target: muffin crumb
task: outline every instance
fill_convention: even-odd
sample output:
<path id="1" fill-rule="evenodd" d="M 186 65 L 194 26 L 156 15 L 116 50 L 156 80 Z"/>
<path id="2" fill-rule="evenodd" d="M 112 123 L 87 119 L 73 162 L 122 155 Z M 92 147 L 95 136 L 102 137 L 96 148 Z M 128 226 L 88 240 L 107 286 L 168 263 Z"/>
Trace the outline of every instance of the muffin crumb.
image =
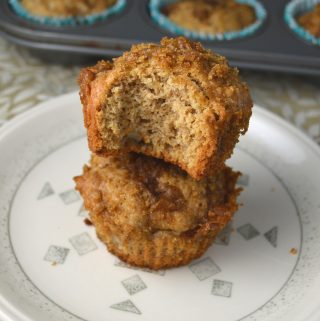
<path id="1" fill-rule="evenodd" d="M 294 256 L 295 255 L 299 252 L 298 251 L 296 248 L 291 248 L 290 253 L 290 254 Z"/>
<path id="2" fill-rule="evenodd" d="M 85 217 L 84 222 L 87 226 L 92 226 L 93 224 L 90 219 L 86 218 Z"/>

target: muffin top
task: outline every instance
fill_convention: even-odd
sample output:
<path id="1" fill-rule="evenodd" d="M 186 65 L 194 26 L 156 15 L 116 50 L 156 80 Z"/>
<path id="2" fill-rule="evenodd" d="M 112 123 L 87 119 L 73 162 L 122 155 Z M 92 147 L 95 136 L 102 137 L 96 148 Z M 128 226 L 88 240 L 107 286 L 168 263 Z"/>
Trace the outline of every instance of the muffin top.
<path id="1" fill-rule="evenodd" d="M 194 31 L 207 33 L 211 34 L 215 34 L 240 30 L 255 22 L 256 18 L 254 9 L 249 5 L 237 3 L 233 0 L 181 0 L 163 7 L 162 12 L 173 22 L 183 28 Z"/>
<path id="2" fill-rule="evenodd" d="M 117 225 L 129 225 L 151 233 L 159 231 L 170 231 L 176 233 L 189 232 L 208 221 L 219 226 L 224 226 L 237 207 L 236 202 L 236 197 L 239 191 L 234 185 L 239 174 L 226 167 L 216 175 L 197 181 L 193 179 L 177 167 L 159 160 L 143 155 L 129 153 L 131 154 L 105 157 L 93 156 L 90 165 L 85 167 L 83 175 L 75 178 L 77 188 L 83 196 L 86 208 L 92 213 L 103 213 Z"/>
<path id="3" fill-rule="evenodd" d="M 204 48 L 200 42 L 194 42 L 182 37 L 171 38 L 163 37 L 160 44 L 150 43 L 144 43 L 132 46 L 131 50 L 123 53 L 123 55 L 110 61 L 99 61 L 95 66 L 82 69 L 78 80 L 80 87 L 80 97 L 83 104 L 87 105 L 89 100 L 93 98 L 98 99 L 102 106 L 107 97 L 112 94 L 114 82 L 118 82 L 124 78 L 128 78 L 132 74 L 141 77 L 145 76 L 151 78 L 158 74 L 164 78 L 170 75 L 179 77 L 179 82 L 192 91 L 194 98 L 199 100 L 198 104 L 209 105 L 215 104 L 215 111 L 218 117 L 222 117 L 226 112 L 242 112 L 247 115 L 251 115 L 252 101 L 247 84 L 240 78 L 238 69 L 230 67 L 228 61 L 225 57 Z M 248 125 L 248 120 L 246 116 L 245 118 L 243 131 L 246 132 Z M 159 79 L 152 79 L 155 83 Z M 94 93 L 97 97 L 91 97 Z"/>
<path id="4" fill-rule="evenodd" d="M 299 24 L 311 34 L 315 36 L 316 37 L 320 37 L 320 4 L 317 4 L 314 8 L 314 9 L 299 16 L 297 20 Z"/>
<path id="5" fill-rule="evenodd" d="M 110 7 L 116 3 L 116 0 L 79 0 L 75 1 L 65 0 L 22 0 L 21 2 L 24 7 L 28 11 L 32 14 L 38 16 L 59 17 L 82 16 L 98 13 Z"/>

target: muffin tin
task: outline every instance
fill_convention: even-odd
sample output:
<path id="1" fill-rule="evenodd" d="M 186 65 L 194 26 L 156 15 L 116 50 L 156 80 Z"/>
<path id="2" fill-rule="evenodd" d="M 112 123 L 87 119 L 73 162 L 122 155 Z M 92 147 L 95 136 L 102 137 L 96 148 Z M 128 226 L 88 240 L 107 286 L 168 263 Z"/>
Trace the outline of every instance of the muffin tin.
<path id="1" fill-rule="evenodd" d="M 119 14 L 90 26 L 78 26 L 52 27 L 28 21 L 16 15 L 11 9 L 7 0 L 1 0 L 0 5 L 0 34 L 15 43 L 28 48 L 45 59 L 66 63 L 74 63 L 106 57 L 112 57 L 120 55 L 123 51 L 128 50 L 132 44 L 142 42 L 158 42 L 164 36 L 176 36 L 162 29 L 153 22 L 149 15 L 148 8 L 148 0 L 128 0 L 126 8 Z M 262 27 L 253 35 L 242 39 L 229 41 L 201 41 L 205 46 L 223 55 L 227 56 L 231 63 L 239 67 L 254 69 L 290 72 L 314 75 L 320 75 L 320 47 L 311 44 L 298 37 L 286 24 L 284 20 L 284 13 L 285 7 L 289 1 L 285 0 L 270 1 L 266 0 L 260 0 L 267 12 L 267 18 Z"/>

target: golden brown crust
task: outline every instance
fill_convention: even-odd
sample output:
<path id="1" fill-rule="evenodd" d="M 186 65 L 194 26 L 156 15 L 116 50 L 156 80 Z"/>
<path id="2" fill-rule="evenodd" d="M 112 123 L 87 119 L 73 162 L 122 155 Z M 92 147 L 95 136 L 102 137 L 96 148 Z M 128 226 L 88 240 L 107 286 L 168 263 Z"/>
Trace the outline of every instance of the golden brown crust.
<path id="1" fill-rule="evenodd" d="M 21 0 L 22 4 L 31 14 L 39 16 L 58 17 L 82 16 L 91 14 L 98 13 L 114 5 L 117 0 L 79 0 L 75 1 L 65 0 Z"/>
<path id="2" fill-rule="evenodd" d="M 153 44 L 142 44 L 133 46 L 131 50 L 112 62 L 99 62 L 96 66 L 83 69 L 79 77 L 80 93 L 85 121 L 85 125 L 88 131 L 89 148 L 95 153 L 101 155 L 108 155 L 120 152 L 128 152 L 133 151 L 159 158 L 177 165 L 188 172 L 193 178 L 200 179 L 211 171 L 221 169 L 225 160 L 231 156 L 233 148 L 237 141 L 239 134 L 246 132 L 251 114 L 252 102 L 247 85 L 241 81 L 238 75 L 238 70 L 230 67 L 225 58 L 204 49 L 200 43 L 190 41 L 182 37 L 172 39 L 164 38 L 159 45 Z M 202 137 L 198 138 L 201 142 L 195 153 L 191 154 L 189 161 L 173 155 L 170 151 L 165 149 L 161 150 L 147 144 L 143 145 L 133 143 L 126 145 L 119 150 L 106 145 L 102 137 L 102 130 L 103 115 L 102 111 L 106 112 L 106 98 L 112 94 L 113 87 L 131 74 L 137 77 L 151 77 L 156 74 L 164 78 L 172 77 L 174 84 L 184 89 L 195 103 L 201 116 L 201 125 Z"/>
<path id="3" fill-rule="evenodd" d="M 237 3 L 235 0 L 195 0 L 180 0 L 162 8 L 163 13 L 173 22 L 178 25 L 189 30 L 211 34 L 215 34 L 240 30 L 252 24 L 256 19 L 255 13 L 252 7 L 246 4 Z"/>
<path id="4" fill-rule="evenodd" d="M 149 157 L 141 155 L 130 154 L 128 155 L 110 156 L 105 158 L 94 156 L 91 161 L 91 167 L 85 166 L 83 175 L 75 178 L 77 188 L 83 197 L 85 206 L 88 210 L 92 221 L 96 228 L 97 234 L 107 246 L 109 251 L 131 264 L 157 269 L 176 266 L 186 264 L 203 253 L 213 241 L 216 235 L 228 222 L 237 208 L 236 198 L 240 191 L 235 185 L 239 173 L 234 173 L 230 168 L 226 167 L 217 175 L 196 181 L 177 167 Z"/>
<path id="5" fill-rule="evenodd" d="M 314 9 L 308 12 L 301 15 L 298 19 L 298 23 L 310 33 L 316 37 L 320 37 L 320 4 L 316 4 L 318 5 L 315 5 Z"/>
<path id="6" fill-rule="evenodd" d="M 96 123 L 95 114 L 99 110 L 100 106 L 94 106 L 93 98 L 95 98 L 91 96 L 91 83 L 101 74 L 106 74 L 108 70 L 112 69 L 112 64 L 107 61 L 99 61 L 95 66 L 82 69 L 79 76 L 78 80 L 80 87 L 80 99 L 83 106 L 84 124 L 88 131 L 88 141 L 90 149 L 94 151 L 98 151 L 103 152 L 103 146 L 100 134 Z"/>

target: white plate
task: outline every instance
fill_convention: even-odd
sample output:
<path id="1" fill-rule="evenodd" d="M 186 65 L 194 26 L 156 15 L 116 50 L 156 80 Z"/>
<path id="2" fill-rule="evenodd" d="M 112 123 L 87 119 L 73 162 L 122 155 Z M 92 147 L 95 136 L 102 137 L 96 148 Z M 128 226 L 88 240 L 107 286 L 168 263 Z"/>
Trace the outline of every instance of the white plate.
<path id="1" fill-rule="evenodd" d="M 246 185 L 240 199 L 244 204 L 235 216 L 233 223 L 202 258 L 186 267 L 157 272 L 129 268 L 106 251 L 95 235 L 94 228 L 84 224 L 85 213 L 79 195 L 74 191 L 72 177 L 80 173 L 83 165 L 89 158 L 78 95 L 74 93 L 45 103 L 4 126 L 0 132 L 0 319 L 17 321 L 36 320 L 43 321 L 52 320 L 129 321 L 133 320 L 236 321 L 242 320 L 303 321 L 320 320 L 320 153 L 318 147 L 300 132 L 285 122 L 256 106 L 251 120 L 249 132 L 243 137 L 229 163 L 245 174 L 239 184 Z M 296 255 L 292 254 L 293 249 L 297 250 Z"/>

